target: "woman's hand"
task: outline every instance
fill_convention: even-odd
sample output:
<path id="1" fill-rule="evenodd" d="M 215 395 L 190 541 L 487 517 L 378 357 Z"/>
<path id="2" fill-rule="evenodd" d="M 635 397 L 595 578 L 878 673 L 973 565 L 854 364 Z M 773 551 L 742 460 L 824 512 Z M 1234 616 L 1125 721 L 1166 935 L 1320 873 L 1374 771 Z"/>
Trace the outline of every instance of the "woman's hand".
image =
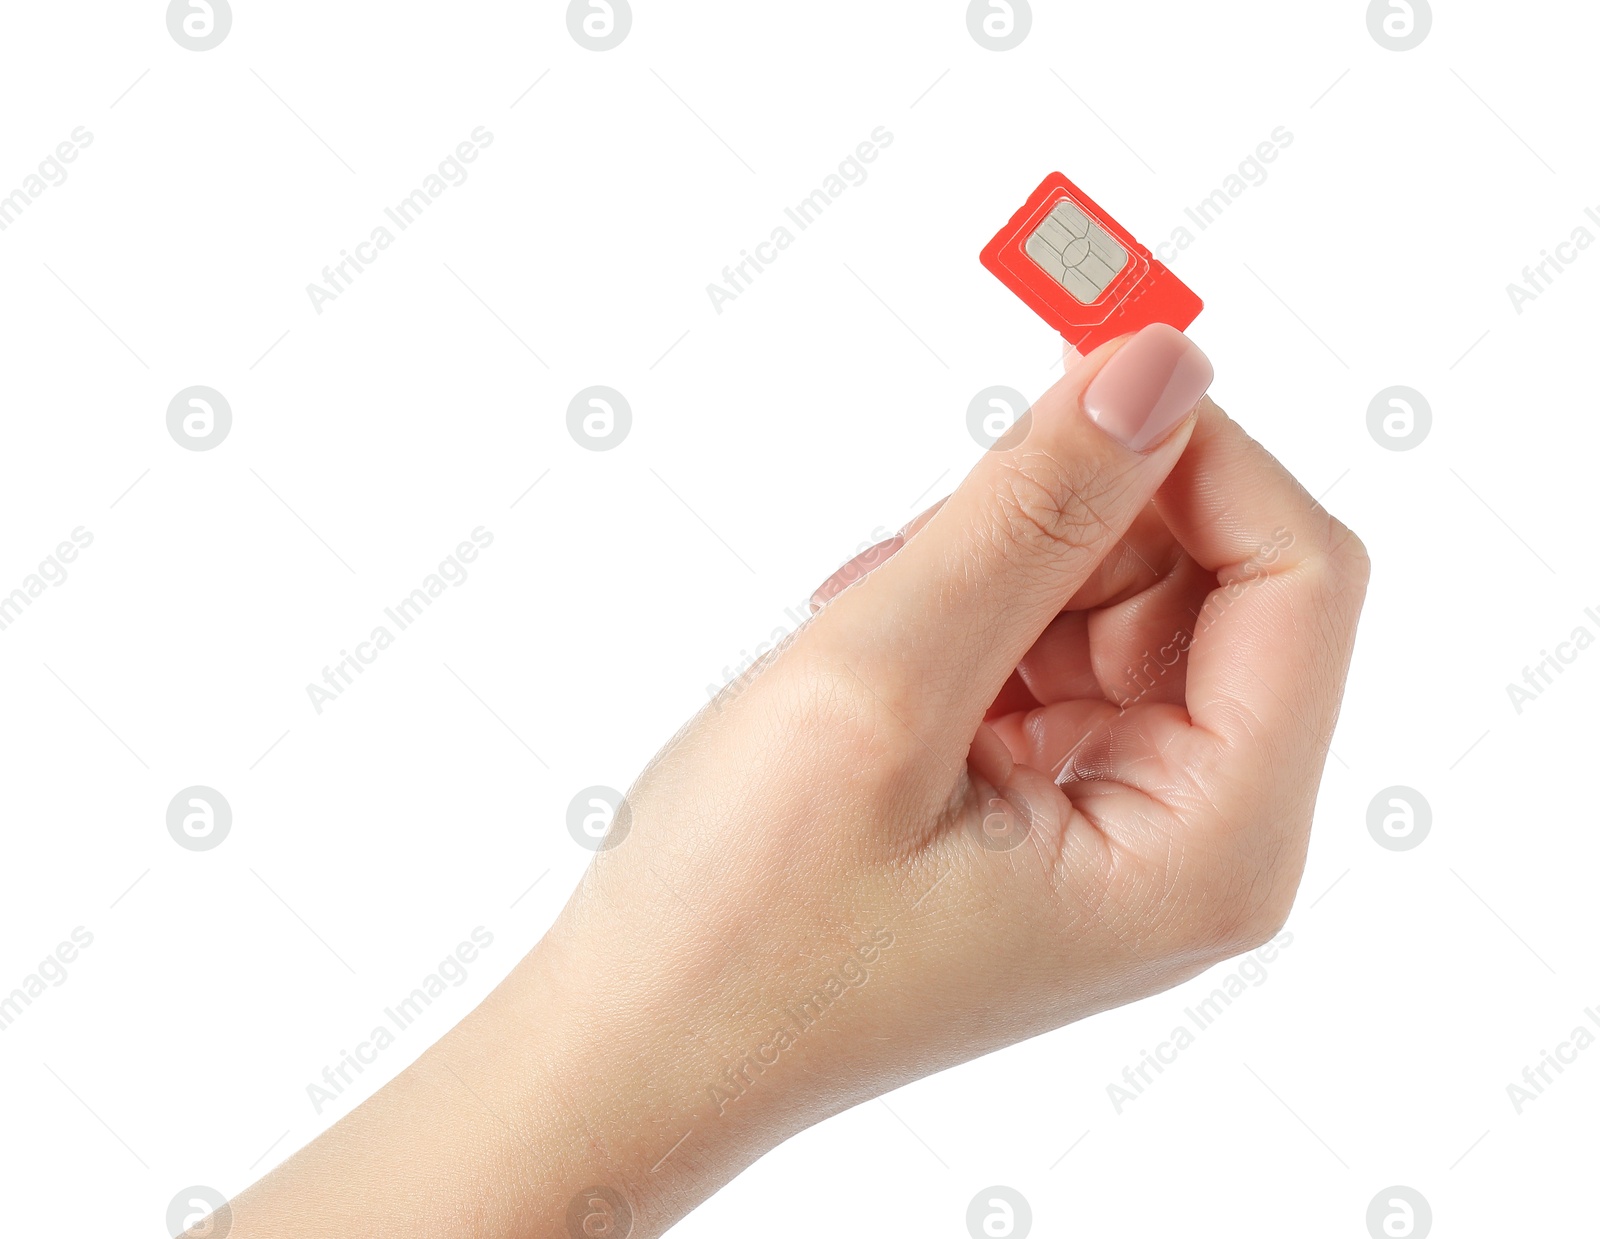
<path id="1" fill-rule="evenodd" d="M 809 1124 L 919 1076 L 1176 984 L 1273 936 L 1286 917 L 1301 875 L 1316 792 L 1345 677 L 1369 568 L 1363 546 L 1203 394 L 1212 372 L 1200 351 L 1172 328 L 1154 327 L 1097 351 L 1071 368 L 945 502 L 823 585 L 813 619 L 691 721 L 639 778 L 592 868 L 547 938 L 479 1009 L 395 1083 L 234 1204 L 235 1235 L 362 1233 L 488 1235 L 654 1236 L 767 1149 Z"/>

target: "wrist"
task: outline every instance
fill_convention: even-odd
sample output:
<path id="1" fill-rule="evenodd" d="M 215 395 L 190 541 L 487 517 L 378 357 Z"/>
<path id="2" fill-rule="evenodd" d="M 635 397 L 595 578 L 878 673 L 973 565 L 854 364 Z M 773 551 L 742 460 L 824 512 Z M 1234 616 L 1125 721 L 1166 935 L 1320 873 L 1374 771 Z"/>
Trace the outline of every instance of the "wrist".
<path id="1" fill-rule="evenodd" d="M 520 1115 L 531 1134 L 516 1149 L 524 1161 L 519 1181 L 541 1185 L 528 1214 L 547 1221 L 571 1208 L 591 1218 L 594 1239 L 621 1239 L 623 1229 L 604 1230 L 605 1217 L 631 1214 L 631 1239 L 658 1235 L 754 1161 L 799 1131 L 916 1074 L 871 1019 L 864 989 L 884 986 L 906 950 L 886 923 L 850 920 L 820 935 L 796 928 L 778 939 L 816 943 L 801 954 L 743 937 L 755 925 L 767 939 L 773 927 L 751 910 L 713 911 L 709 901 L 672 929 L 658 918 L 611 913 L 580 896 L 506 981 L 459 1030 L 464 1049 L 487 1075 L 504 1069 L 505 1046 L 520 1046 L 502 1113 Z"/>
<path id="2" fill-rule="evenodd" d="M 566 1236 L 570 1239 L 644 1239 L 659 1234 L 749 1164 L 800 1127 L 779 1087 L 749 1091 L 736 1108 L 718 1104 L 718 1085 L 729 1096 L 725 1069 L 743 1036 L 710 1014 L 721 1005 L 707 1001 L 705 988 L 678 989 L 639 959 L 636 972 L 627 958 L 579 940 L 563 919 L 476 1011 L 417 1064 L 418 1069 L 449 1071 L 478 1109 L 496 1115 L 500 1147 L 486 1157 L 504 1180 L 526 1185 L 516 1234 Z"/>

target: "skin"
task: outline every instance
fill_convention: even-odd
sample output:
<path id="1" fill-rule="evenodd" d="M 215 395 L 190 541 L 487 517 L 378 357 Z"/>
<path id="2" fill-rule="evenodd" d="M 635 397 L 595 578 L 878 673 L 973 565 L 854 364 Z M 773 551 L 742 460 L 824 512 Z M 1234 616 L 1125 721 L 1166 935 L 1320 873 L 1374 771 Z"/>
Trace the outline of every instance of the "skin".
<path id="1" fill-rule="evenodd" d="M 236 1239 L 368 1235 L 493 1237 L 656 1236 L 761 1155 L 806 1126 L 918 1077 L 1173 986 L 1272 937 L 1286 920 L 1303 868 L 1315 796 L 1338 708 L 1370 565 L 1363 546 L 1209 399 L 1146 453 L 1127 450 L 1082 414 L 1080 395 L 1121 340 L 1077 362 L 951 496 L 819 589 L 816 616 L 670 740 L 628 794 L 625 838 L 597 858 L 548 935 L 478 1009 L 379 1093 L 231 1203 Z"/>

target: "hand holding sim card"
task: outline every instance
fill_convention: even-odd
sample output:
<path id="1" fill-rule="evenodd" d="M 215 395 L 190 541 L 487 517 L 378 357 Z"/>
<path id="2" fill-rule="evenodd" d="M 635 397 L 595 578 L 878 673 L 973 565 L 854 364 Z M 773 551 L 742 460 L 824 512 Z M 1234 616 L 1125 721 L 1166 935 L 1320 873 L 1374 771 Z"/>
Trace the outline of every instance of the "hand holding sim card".
<path id="1" fill-rule="evenodd" d="M 1153 323 L 1165 323 L 1181 331 L 1193 321 L 1203 306 L 1199 298 L 1106 212 L 1061 173 L 1051 173 L 981 252 L 980 261 L 1082 354 L 1108 341 Z"/>

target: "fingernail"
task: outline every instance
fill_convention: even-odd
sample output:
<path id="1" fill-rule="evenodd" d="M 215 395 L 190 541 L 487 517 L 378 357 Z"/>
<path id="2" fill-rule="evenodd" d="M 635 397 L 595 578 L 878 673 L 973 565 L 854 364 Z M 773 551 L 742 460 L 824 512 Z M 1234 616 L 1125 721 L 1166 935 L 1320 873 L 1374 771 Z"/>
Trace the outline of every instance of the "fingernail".
<path id="1" fill-rule="evenodd" d="M 1145 451 L 1159 442 L 1192 411 L 1211 383 L 1215 372 L 1206 355 L 1181 332 L 1167 324 L 1156 323 L 1141 329 L 1114 355 L 1084 391 L 1082 402 L 1086 414 L 1102 429 L 1134 451 Z"/>
<path id="2" fill-rule="evenodd" d="M 810 600 L 811 608 L 814 612 L 890 557 L 904 545 L 905 538 L 899 533 L 862 551 L 842 566 L 816 589 Z"/>

